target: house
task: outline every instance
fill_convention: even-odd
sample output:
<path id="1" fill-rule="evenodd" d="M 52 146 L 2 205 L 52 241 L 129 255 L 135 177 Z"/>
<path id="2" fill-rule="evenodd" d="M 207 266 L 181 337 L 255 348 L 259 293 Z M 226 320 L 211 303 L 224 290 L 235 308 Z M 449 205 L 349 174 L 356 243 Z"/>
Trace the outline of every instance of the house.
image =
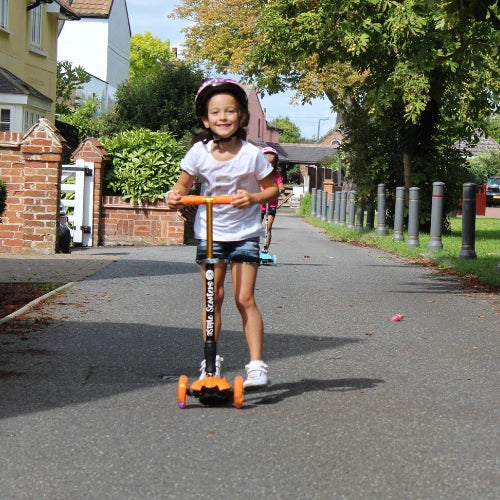
<path id="1" fill-rule="evenodd" d="M 0 0 L 0 131 L 17 132 L 24 132 L 40 118 L 46 118 L 54 123 L 55 111 L 57 68 L 57 37 L 60 24 L 66 20 L 77 20 L 78 16 L 64 0 Z"/>
<path id="2" fill-rule="evenodd" d="M 487 137 L 483 134 L 478 132 L 478 142 L 476 145 L 472 146 L 465 141 L 458 141 L 455 143 L 455 147 L 465 152 L 469 156 L 474 157 L 478 156 L 482 153 L 490 151 L 500 151 L 500 144 L 491 136 Z"/>
<path id="3" fill-rule="evenodd" d="M 250 120 L 247 129 L 247 140 L 258 143 L 279 143 L 279 128 L 269 126 L 266 119 L 265 110 L 263 110 L 258 97 L 255 91 L 251 85 L 244 85 L 248 98 L 248 107 L 250 115 Z"/>
<path id="4" fill-rule="evenodd" d="M 59 35 L 57 57 L 58 61 L 68 60 L 74 66 L 81 66 L 92 78 L 79 93 L 79 97 L 83 100 L 90 98 L 94 95 L 100 99 L 102 112 L 110 110 L 114 102 L 115 93 L 119 84 L 129 77 L 129 57 L 131 32 L 127 8 L 125 0 L 68 0 L 72 8 L 80 18 L 79 23 L 64 23 Z"/>
<path id="5" fill-rule="evenodd" d="M 344 136 L 340 131 L 338 127 L 332 130 L 331 130 L 320 140 L 319 145 L 322 146 L 330 146 L 338 148 L 343 144 L 344 140 Z"/>

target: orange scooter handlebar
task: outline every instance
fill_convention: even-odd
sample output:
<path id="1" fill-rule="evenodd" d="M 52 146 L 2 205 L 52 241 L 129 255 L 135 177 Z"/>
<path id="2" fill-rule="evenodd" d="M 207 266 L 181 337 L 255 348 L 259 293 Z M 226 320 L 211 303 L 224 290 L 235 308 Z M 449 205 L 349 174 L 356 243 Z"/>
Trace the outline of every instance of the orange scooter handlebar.
<path id="1" fill-rule="evenodd" d="M 197 195 L 187 195 L 181 197 L 181 202 L 185 205 L 197 205 L 206 204 L 207 199 L 211 199 L 213 204 L 229 204 L 233 201 L 234 197 L 230 195 L 222 195 L 210 197 Z"/>

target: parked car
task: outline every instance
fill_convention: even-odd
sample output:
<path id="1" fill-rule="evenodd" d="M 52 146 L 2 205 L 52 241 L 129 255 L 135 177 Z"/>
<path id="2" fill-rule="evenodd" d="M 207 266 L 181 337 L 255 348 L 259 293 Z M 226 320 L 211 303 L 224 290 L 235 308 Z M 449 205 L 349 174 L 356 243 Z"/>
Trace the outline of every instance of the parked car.
<path id="1" fill-rule="evenodd" d="M 487 179 L 486 186 L 486 205 L 491 206 L 496 204 L 500 204 L 500 176 L 495 176 Z"/>

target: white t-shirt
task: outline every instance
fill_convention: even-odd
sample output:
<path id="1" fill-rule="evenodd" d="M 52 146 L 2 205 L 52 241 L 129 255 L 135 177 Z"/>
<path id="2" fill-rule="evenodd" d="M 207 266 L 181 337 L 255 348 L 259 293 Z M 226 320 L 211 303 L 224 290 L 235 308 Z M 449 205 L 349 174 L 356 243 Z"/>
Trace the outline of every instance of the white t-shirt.
<path id="1" fill-rule="evenodd" d="M 242 140 L 242 147 L 236 156 L 228 161 L 218 161 L 211 155 L 212 141 L 205 144 L 200 141 L 193 145 L 181 162 L 181 168 L 189 174 L 198 177 L 201 182 L 201 194 L 205 196 L 224 195 L 236 195 L 238 189 L 243 189 L 251 193 L 260 193 L 260 186 L 259 182 L 274 170 L 258 147 Z M 247 209 L 236 209 L 232 205 L 218 204 L 213 204 L 213 241 L 240 241 L 251 237 L 264 236 L 261 221 L 259 203 Z M 200 205 L 196 215 L 194 227 L 195 239 L 206 239 L 206 205 Z"/>

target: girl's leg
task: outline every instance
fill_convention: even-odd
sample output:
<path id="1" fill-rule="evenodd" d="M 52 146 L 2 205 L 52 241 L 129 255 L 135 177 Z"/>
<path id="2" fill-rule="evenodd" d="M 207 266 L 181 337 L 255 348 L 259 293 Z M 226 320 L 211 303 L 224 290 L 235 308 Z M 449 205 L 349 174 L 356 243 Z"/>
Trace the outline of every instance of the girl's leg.
<path id="1" fill-rule="evenodd" d="M 231 270 L 234 292 L 235 302 L 242 318 L 243 328 L 248 346 L 250 355 L 250 360 L 262 360 L 263 344 L 263 320 L 254 298 L 254 292 L 258 268 L 257 264 L 253 264 L 237 262 L 231 263 Z"/>
<path id="2" fill-rule="evenodd" d="M 214 327 L 215 337 L 215 341 L 218 342 L 221 329 L 221 311 L 224 298 L 224 288 L 225 276 L 227 268 L 227 262 L 219 262 L 215 264 L 214 281 L 215 309 L 215 322 Z M 202 263 L 201 268 L 203 287 L 203 295 L 201 315 L 201 323 L 204 341 L 206 339 L 206 317 L 205 313 L 206 303 L 206 292 L 205 269 L 205 265 Z"/>
<path id="3" fill-rule="evenodd" d="M 267 244 L 266 248 L 269 249 L 271 243 L 272 235 L 272 227 L 275 217 L 274 215 L 270 215 L 269 213 L 268 218 L 267 237 Z"/>

